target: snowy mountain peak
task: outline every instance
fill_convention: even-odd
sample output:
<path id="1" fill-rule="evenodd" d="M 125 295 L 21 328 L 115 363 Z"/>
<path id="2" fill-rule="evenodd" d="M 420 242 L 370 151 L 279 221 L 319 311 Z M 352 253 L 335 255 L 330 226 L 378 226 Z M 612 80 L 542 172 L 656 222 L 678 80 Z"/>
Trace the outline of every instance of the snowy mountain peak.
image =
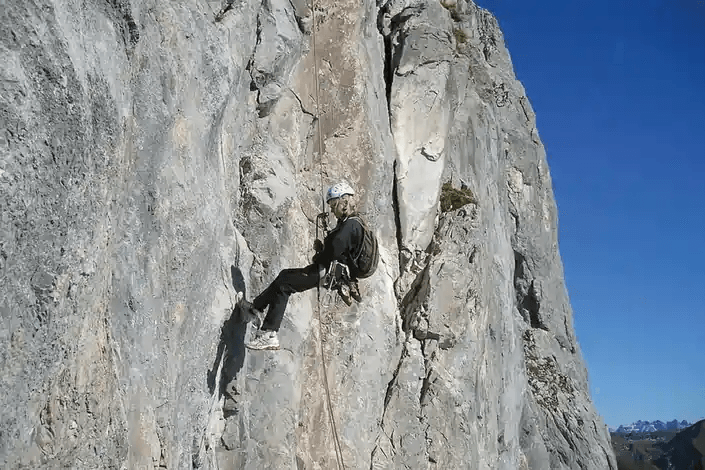
<path id="1" fill-rule="evenodd" d="M 652 421 L 646 421 L 638 420 L 638 421 L 628 425 L 621 425 L 616 429 L 610 429 L 610 432 L 622 433 L 639 432 L 652 432 L 666 430 L 677 430 L 685 428 L 692 425 L 685 420 L 679 421 L 675 419 L 666 423 L 660 420 Z"/>

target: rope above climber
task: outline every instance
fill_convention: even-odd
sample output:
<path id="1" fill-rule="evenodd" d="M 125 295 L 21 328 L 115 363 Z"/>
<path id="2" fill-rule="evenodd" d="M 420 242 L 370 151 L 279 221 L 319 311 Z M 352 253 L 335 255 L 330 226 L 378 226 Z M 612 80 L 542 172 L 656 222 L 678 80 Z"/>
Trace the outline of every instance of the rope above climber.
<path id="1" fill-rule="evenodd" d="M 310 265 L 303 268 L 283 269 L 272 283 L 251 302 L 241 298 L 239 305 L 252 319 L 261 319 L 261 324 L 252 341 L 246 344 L 249 349 L 258 350 L 274 350 L 279 349 L 278 331 L 281 325 L 290 295 L 297 292 L 304 292 L 322 284 L 325 288 L 336 290 L 346 304 L 351 305 L 353 300 L 358 302 L 362 300 L 357 279 L 369 277 L 377 267 L 379 256 L 376 238 L 357 213 L 354 197 L 355 193 L 350 185 L 343 182 L 330 187 L 326 194 L 326 202 L 337 219 L 337 224 L 325 237 L 323 241 L 317 238 L 314 243 L 315 254 Z"/>

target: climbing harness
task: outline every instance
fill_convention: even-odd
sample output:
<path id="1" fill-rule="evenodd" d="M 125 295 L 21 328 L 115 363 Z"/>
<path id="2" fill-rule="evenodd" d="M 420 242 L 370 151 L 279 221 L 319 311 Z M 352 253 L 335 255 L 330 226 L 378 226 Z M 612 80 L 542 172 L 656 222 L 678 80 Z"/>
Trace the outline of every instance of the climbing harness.
<path id="1" fill-rule="evenodd" d="M 321 362 L 329 417 L 333 434 L 337 465 L 339 469 L 345 470 L 340 441 L 337 430 L 329 385 L 326 361 L 323 347 L 321 302 L 320 281 L 317 290 L 317 312 L 319 327 L 319 346 L 321 354 Z M 320 92 L 317 63 L 316 24 L 316 0 L 311 0 L 312 30 L 312 45 L 313 67 L 315 86 L 316 111 L 317 117 L 316 121 L 318 138 L 319 166 L 319 172 L 321 184 L 321 188 L 323 188 L 323 156 L 322 133 L 321 123 L 322 117 L 320 109 Z M 321 190 L 321 197 L 322 213 L 325 213 L 325 206 L 326 202 Z M 318 234 L 318 218 L 317 216 L 316 231 L 316 239 L 319 239 Z M 327 229 L 327 220 L 323 220 L 324 227 Z"/>
<path id="2" fill-rule="evenodd" d="M 350 272 L 348 266 L 344 264 L 334 260 L 323 279 L 322 282 L 323 287 L 329 290 L 333 290 L 337 289 L 342 285 L 346 285 L 350 283 Z"/>
<path id="3" fill-rule="evenodd" d="M 321 284 L 326 290 L 323 299 L 323 306 L 327 308 L 334 304 L 337 292 L 342 298 L 344 295 L 349 297 L 351 277 L 348 266 L 337 261 L 333 261 L 330 267 L 325 275 L 322 279 Z"/>
<path id="4" fill-rule="evenodd" d="M 327 269 L 323 268 L 322 273 L 319 277 L 319 290 L 322 286 L 325 290 L 321 302 L 323 307 L 327 308 L 335 304 L 337 298 L 336 293 L 340 296 L 347 305 L 351 305 L 350 296 L 353 280 L 351 275 L 349 266 L 334 259 Z M 322 228 L 324 235 L 328 235 L 329 231 L 327 223 L 328 219 L 327 213 L 324 212 L 317 215 L 316 220 L 316 240 L 320 240 L 319 226 Z"/>

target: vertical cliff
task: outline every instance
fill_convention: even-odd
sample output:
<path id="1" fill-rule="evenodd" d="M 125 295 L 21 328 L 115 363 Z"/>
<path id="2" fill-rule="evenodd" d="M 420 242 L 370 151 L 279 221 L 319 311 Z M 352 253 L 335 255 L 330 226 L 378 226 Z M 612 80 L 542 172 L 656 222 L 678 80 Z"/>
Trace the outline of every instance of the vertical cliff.
<path id="1" fill-rule="evenodd" d="M 608 433 L 590 401 L 586 370 L 575 338 L 557 243 L 557 216 L 545 154 L 526 93 L 516 79 L 495 18 L 469 1 L 243 1 L 7 0 L 0 11 L 0 209 L 0 369 L 0 465 L 4 468 L 371 468 L 616 469 Z M 346 308 L 341 302 L 320 306 L 315 292 L 293 297 L 281 331 L 281 352 L 246 352 L 242 342 L 251 332 L 234 311 L 235 291 L 245 289 L 250 299 L 283 268 L 307 264 L 324 187 L 345 179 L 358 190 L 360 208 L 381 242 L 381 263 L 375 275 L 362 282 L 363 302 Z"/>

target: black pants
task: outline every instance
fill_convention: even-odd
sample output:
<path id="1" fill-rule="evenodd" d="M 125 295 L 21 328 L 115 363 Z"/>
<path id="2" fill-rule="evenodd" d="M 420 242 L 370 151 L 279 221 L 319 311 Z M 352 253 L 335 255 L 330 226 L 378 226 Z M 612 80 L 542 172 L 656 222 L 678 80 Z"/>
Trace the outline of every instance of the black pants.
<path id="1" fill-rule="evenodd" d="M 254 300 L 252 303 L 255 308 L 263 312 L 268 305 L 269 309 L 260 329 L 267 330 L 278 331 L 281 325 L 288 301 L 291 294 L 297 292 L 303 292 L 317 286 L 319 281 L 319 265 L 312 264 L 304 268 L 290 269 L 283 269 L 275 280 L 258 296 Z"/>

